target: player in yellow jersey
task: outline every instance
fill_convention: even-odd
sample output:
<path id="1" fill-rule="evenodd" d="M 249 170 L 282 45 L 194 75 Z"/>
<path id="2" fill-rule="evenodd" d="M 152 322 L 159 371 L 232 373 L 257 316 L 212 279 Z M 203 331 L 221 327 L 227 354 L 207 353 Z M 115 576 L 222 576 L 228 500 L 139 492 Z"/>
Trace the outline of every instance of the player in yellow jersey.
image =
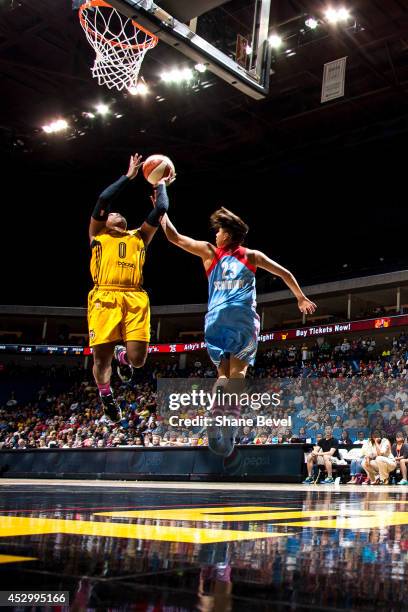
<path id="1" fill-rule="evenodd" d="M 93 373 L 98 387 L 105 414 L 114 422 L 121 420 L 121 411 L 114 398 L 110 384 L 113 355 L 118 360 L 118 374 L 124 382 L 131 379 L 133 367 L 143 367 L 147 356 L 150 337 L 150 310 L 148 297 L 142 286 L 143 278 L 142 274 L 146 250 L 158 228 L 162 217 L 168 209 L 167 185 L 175 179 L 172 175 L 167 177 L 154 186 L 154 194 L 155 206 L 141 226 L 134 230 L 127 230 L 127 220 L 119 213 L 110 211 L 112 203 L 129 182 L 137 176 L 141 163 L 141 155 L 131 156 L 127 174 L 121 177 L 101 193 L 90 220 L 89 235 L 92 250 L 91 269 L 94 286 L 88 296 L 88 317 L 90 345 L 93 349 L 94 361 Z M 117 344 L 123 342 L 126 346 Z"/>

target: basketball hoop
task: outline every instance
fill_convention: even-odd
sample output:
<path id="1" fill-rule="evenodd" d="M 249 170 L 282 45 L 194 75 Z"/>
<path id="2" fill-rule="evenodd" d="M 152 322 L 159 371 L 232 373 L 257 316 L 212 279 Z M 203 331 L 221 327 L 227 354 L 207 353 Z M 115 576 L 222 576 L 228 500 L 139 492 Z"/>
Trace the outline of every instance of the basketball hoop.
<path id="1" fill-rule="evenodd" d="M 109 88 L 116 87 L 119 91 L 125 88 L 136 87 L 140 68 L 146 52 L 156 46 L 158 38 L 135 21 L 123 15 L 103 0 L 88 0 L 79 8 L 79 19 L 89 42 L 96 53 L 94 64 L 91 70 L 93 77 L 98 79 L 98 85 L 105 85 Z"/>

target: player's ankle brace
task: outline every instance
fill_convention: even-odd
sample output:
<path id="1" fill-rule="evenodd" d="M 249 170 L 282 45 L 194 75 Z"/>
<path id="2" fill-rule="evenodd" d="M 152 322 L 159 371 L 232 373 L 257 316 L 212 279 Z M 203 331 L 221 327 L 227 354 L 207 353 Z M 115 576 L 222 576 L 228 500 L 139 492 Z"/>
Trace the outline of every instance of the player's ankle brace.
<path id="1" fill-rule="evenodd" d="M 112 394 L 112 390 L 110 386 L 110 383 L 106 383 L 102 384 L 97 383 L 97 385 L 99 392 L 100 395 L 108 395 Z"/>
<path id="2" fill-rule="evenodd" d="M 120 365 L 130 365 L 129 358 L 128 360 L 127 354 L 125 349 L 124 349 L 120 351 L 118 358 Z"/>

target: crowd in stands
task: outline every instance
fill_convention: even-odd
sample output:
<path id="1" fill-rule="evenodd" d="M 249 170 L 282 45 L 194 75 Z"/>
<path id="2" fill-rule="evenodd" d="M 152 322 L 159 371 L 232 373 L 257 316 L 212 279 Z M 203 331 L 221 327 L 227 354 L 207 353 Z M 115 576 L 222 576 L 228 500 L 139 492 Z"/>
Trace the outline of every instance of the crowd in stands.
<path id="1" fill-rule="evenodd" d="M 250 369 L 249 376 L 253 383 L 260 381 L 272 390 L 281 386 L 283 402 L 270 413 L 275 420 L 287 420 L 288 424 L 275 427 L 240 427 L 236 442 L 257 445 L 283 443 L 298 439 L 318 442 L 328 425 L 332 428 L 334 436 L 348 446 L 367 438 L 371 429 L 379 430 L 382 437 L 394 441 L 397 432 L 408 434 L 408 336 L 403 333 L 390 340 L 387 347 L 377 350 L 375 338 L 345 339 L 330 344 L 320 340 L 313 345 L 277 347 L 259 354 L 255 366 Z M 44 371 L 0 364 L 0 379 L 16 385 L 0 406 L 0 447 L 17 449 L 32 448 L 57 448 L 177 446 L 207 445 L 206 431 L 199 427 L 172 429 L 157 408 L 156 382 L 158 378 L 212 378 L 216 373 L 202 352 L 197 359 L 188 369 L 180 370 L 176 361 L 149 362 L 142 370 L 137 371 L 132 383 L 124 384 L 117 380 L 112 384 L 123 413 L 121 423 L 113 425 L 104 415 L 91 372 L 77 367 L 50 367 Z M 32 388 L 32 395 L 27 399 L 21 400 L 22 389 Z M 242 417 L 256 416 L 249 408 L 243 410 Z M 187 409 L 182 417 L 197 414 Z M 36 383 L 28 382 L 34 371 Z M 38 380 L 44 384 L 38 389 Z"/>
<path id="2" fill-rule="evenodd" d="M 407 475 L 408 461 L 408 445 L 406 441 L 406 435 L 399 430 L 395 435 L 395 440 L 393 445 L 387 435 L 374 428 L 366 439 L 363 438 L 365 432 L 360 432 L 361 436 L 354 445 L 350 442 L 345 449 L 340 447 L 341 441 L 336 439 L 333 434 L 332 426 L 326 426 L 325 433 L 308 454 L 306 460 L 308 474 L 303 484 L 316 483 L 323 470 L 327 475 L 322 484 L 330 484 L 334 483 L 333 472 L 334 466 L 340 467 L 347 466 L 350 472 L 350 479 L 347 484 L 365 484 L 376 485 L 389 484 L 391 478 L 396 483 L 396 476 L 400 476 L 398 485 L 408 485 Z"/>

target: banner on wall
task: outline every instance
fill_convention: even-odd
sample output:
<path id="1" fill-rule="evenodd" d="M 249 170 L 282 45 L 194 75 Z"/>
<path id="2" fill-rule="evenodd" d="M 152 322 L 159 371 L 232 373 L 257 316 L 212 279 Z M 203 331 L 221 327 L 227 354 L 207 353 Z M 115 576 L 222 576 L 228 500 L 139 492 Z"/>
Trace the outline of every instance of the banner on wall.
<path id="1" fill-rule="evenodd" d="M 261 332 L 258 338 L 260 343 L 278 342 L 322 337 L 330 335 L 343 334 L 390 328 L 395 328 L 408 325 L 408 314 L 356 321 L 324 324 L 279 331 Z M 53 345 L 0 344 L 0 353 L 48 354 L 75 355 L 92 355 L 92 349 L 88 347 Z M 206 344 L 203 340 L 198 342 L 151 344 L 149 348 L 149 353 L 187 353 L 206 349 Z"/>

